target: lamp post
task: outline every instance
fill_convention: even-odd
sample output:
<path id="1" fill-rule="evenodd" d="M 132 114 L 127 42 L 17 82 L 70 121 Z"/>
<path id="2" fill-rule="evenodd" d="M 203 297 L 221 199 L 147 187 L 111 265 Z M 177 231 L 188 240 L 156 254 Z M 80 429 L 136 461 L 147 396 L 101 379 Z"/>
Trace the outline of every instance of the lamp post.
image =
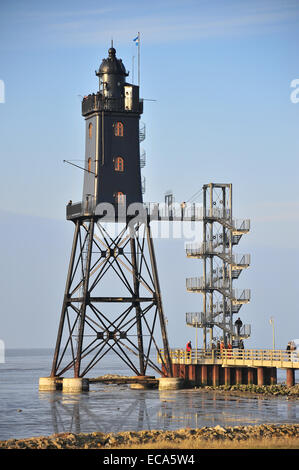
<path id="1" fill-rule="evenodd" d="M 271 326 L 272 324 L 273 338 L 273 350 L 275 350 L 275 337 L 274 322 L 274 318 L 272 317 L 270 317 L 270 321 L 269 319 Z"/>
<path id="2" fill-rule="evenodd" d="M 197 364 L 198 356 L 198 321 L 196 324 L 196 362 Z"/>

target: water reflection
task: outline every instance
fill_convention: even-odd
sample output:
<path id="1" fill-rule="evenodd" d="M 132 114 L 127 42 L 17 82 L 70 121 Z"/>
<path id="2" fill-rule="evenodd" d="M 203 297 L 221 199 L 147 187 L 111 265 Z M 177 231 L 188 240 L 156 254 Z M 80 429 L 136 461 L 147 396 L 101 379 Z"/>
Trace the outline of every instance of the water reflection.
<path id="1" fill-rule="evenodd" d="M 39 395 L 41 400 L 45 400 L 49 402 L 53 429 L 53 433 L 64 432 L 72 432 L 74 433 L 99 431 L 107 433 L 113 431 L 152 429 L 153 416 L 158 415 L 160 404 L 153 405 L 148 406 L 147 396 L 143 394 L 132 400 L 124 397 L 123 401 L 100 396 L 100 391 L 96 400 L 88 394 L 64 395 L 58 392 L 43 392 Z"/>
<path id="2" fill-rule="evenodd" d="M 151 430 L 155 429 L 172 430 L 183 428 L 192 428 L 221 425 L 226 426 L 272 423 L 298 422 L 299 401 L 288 401 L 283 398 L 274 398 L 222 395 L 215 392 L 206 392 L 195 390 L 162 391 L 154 390 L 132 390 L 128 387 L 102 386 L 89 392 L 78 395 L 66 395 L 60 392 L 40 392 L 39 399 L 50 407 L 51 422 L 48 423 L 49 433 L 70 432 L 74 433 L 100 431 L 105 433 L 132 430 Z"/>

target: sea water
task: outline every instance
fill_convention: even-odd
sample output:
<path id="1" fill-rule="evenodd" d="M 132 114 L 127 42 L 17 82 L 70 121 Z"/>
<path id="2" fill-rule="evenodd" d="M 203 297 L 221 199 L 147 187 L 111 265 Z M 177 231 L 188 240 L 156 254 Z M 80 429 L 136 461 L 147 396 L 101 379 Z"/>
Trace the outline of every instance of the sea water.
<path id="1" fill-rule="evenodd" d="M 189 427 L 248 425 L 270 423 L 298 423 L 299 413 L 299 400 L 288 400 L 283 397 L 245 396 L 233 396 L 193 389 L 169 391 L 130 389 L 129 385 L 90 384 L 90 391 L 80 394 L 65 394 L 60 391 L 52 392 L 39 392 L 38 387 L 39 377 L 49 376 L 53 354 L 53 350 L 43 349 L 28 349 L 26 350 L 7 350 L 5 356 L 5 363 L 0 364 L 0 439 L 21 438 L 45 435 L 61 432 L 119 432 L 129 430 L 172 430 Z M 92 376 L 110 374 L 133 375 L 114 353 L 105 357 Z M 285 371 L 278 371 L 278 382 L 285 381 Z"/>

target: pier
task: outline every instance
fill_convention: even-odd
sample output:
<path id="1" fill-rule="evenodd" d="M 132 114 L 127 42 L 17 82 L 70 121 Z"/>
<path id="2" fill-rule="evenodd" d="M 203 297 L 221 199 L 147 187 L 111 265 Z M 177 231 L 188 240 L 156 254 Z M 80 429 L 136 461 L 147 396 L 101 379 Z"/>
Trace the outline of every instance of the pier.
<path id="1" fill-rule="evenodd" d="M 299 368 L 299 357 L 295 351 L 260 349 L 225 349 L 221 351 L 213 350 L 194 349 L 190 352 L 180 349 L 171 349 L 170 354 L 173 372 L 173 376 L 182 378 L 187 381 L 199 386 L 211 385 L 215 386 L 222 385 L 245 384 L 268 385 L 277 384 L 277 369 L 282 369 L 286 370 L 286 385 L 290 387 L 295 384 L 295 370 Z M 158 362 L 162 363 L 163 353 L 163 349 L 158 356 Z"/>

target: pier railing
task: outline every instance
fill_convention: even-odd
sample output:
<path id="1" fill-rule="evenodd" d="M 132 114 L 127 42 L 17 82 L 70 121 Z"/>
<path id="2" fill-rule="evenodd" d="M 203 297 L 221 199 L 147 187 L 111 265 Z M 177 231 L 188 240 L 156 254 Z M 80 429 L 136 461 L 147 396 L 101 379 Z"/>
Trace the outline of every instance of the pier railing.
<path id="1" fill-rule="evenodd" d="M 240 366 L 254 367 L 265 366 L 271 366 L 281 368 L 299 368 L 299 352 L 297 351 L 276 350 L 262 349 L 223 349 L 222 351 L 215 349 L 208 350 L 200 349 L 194 349 L 190 352 L 183 349 L 170 349 L 170 356 L 173 364 L 216 364 L 226 366 L 231 366 L 235 365 Z M 158 354 L 158 362 L 162 361 Z M 161 350 L 161 354 L 163 358 L 163 350 Z"/>

